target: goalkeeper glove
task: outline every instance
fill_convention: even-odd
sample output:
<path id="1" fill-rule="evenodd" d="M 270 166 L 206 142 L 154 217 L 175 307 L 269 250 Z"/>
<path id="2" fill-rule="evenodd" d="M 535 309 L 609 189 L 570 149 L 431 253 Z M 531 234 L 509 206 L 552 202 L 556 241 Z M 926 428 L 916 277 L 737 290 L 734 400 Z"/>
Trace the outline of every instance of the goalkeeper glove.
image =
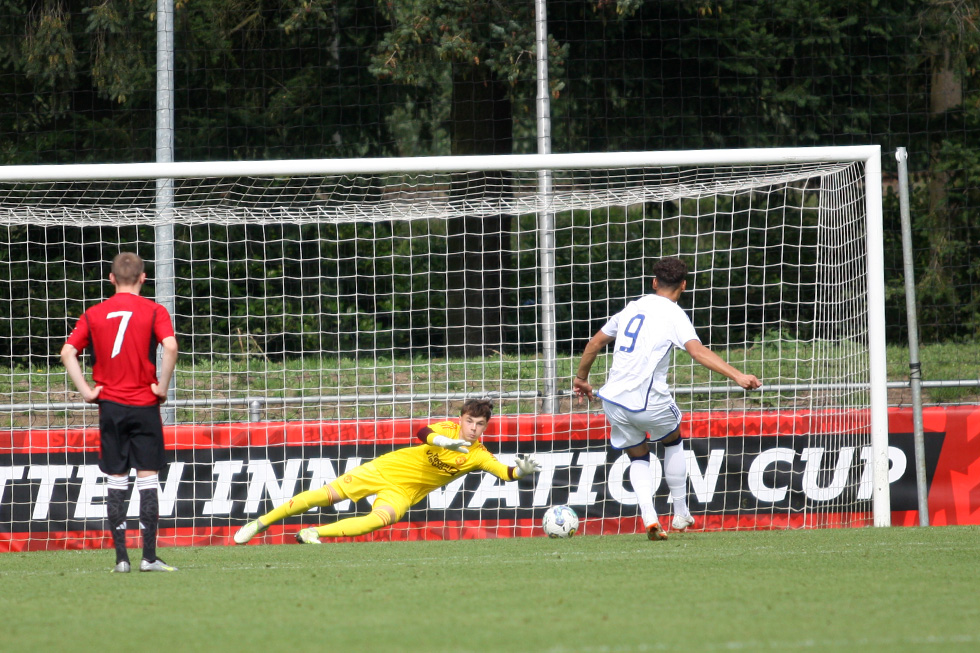
<path id="1" fill-rule="evenodd" d="M 432 439 L 432 445 L 441 447 L 462 453 L 469 453 L 469 444 L 466 440 L 449 438 L 449 437 L 441 435 L 435 435 Z"/>
<path id="2" fill-rule="evenodd" d="M 515 471 L 514 476 L 518 479 L 541 470 L 541 466 L 531 454 L 518 454 L 515 461 Z"/>

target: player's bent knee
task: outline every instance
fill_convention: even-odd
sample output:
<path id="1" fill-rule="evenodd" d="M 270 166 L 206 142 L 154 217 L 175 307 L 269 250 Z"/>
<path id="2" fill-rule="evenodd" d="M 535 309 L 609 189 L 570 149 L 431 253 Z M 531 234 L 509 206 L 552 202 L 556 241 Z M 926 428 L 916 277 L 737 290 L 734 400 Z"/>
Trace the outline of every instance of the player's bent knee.
<path id="1" fill-rule="evenodd" d="M 664 446 L 674 446 L 683 443 L 683 439 L 680 436 L 680 432 L 679 428 L 678 428 L 666 436 L 661 440 Z"/>

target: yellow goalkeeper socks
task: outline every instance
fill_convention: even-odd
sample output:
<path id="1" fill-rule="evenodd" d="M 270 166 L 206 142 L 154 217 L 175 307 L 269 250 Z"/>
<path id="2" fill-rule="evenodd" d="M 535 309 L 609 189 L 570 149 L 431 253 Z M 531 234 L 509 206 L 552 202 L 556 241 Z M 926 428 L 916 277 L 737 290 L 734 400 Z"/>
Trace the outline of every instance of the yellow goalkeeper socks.
<path id="1" fill-rule="evenodd" d="M 392 516 L 387 512 L 382 510 L 376 510 L 367 515 L 343 519 L 331 524 L 320 527 L 316 529 L 320 537 L 333 537 L 356 536 L 372 532 L 389 524 Z"/>
<path id="2" fill-rule="evenodd" d="M 328 488 L 324 486 L 318 489 L 301 492 L 285 503 L 277 507 L 259 518 L 260 522 L 267 526 L 284 518 L 307 512 L 313 507 L 331 505 Z"/>

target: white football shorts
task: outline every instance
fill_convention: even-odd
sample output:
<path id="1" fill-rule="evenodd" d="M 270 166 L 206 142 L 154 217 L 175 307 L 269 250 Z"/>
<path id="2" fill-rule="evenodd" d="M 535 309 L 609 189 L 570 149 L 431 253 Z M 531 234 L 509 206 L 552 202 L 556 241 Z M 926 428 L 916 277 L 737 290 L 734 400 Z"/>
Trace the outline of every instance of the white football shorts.
<path id="1" fill-rule="evenodd" d="M 665 437 L 678 428 L 681 420 L 681 413 L 673 402 L 665 406 L 653 410 L 638 412 L 631 412 L 622 407 L 607 401 L 603 400 L 604 411 L 611 428 L 610 439 L 611 446 L 616 449 L 626 449 L 640 444 L 646 441 L 655 442 Z"/>

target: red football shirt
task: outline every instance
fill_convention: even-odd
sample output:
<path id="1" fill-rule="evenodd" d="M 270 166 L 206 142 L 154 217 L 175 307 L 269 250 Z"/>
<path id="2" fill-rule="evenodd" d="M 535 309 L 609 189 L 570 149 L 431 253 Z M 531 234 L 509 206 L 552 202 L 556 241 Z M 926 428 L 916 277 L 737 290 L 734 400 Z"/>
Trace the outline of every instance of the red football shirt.
<path id="1" fill-rule="evenodd" d="M 79 320 L 66 341 L 80 352 L 89 345 L 92 356 L 92 377 L 95 385 L 104 386 L 98 398 L 128 405 L 141 406 L 154 405 L 160 401 L 149 386 L 157 382 L 156 367 L 156 355 L 158 344 L 168 337 L 175 335 L 170 316 L 165 307 L 145 297 L 125 292 L 115 294 L 108 299 L 88 309 Z"/>

